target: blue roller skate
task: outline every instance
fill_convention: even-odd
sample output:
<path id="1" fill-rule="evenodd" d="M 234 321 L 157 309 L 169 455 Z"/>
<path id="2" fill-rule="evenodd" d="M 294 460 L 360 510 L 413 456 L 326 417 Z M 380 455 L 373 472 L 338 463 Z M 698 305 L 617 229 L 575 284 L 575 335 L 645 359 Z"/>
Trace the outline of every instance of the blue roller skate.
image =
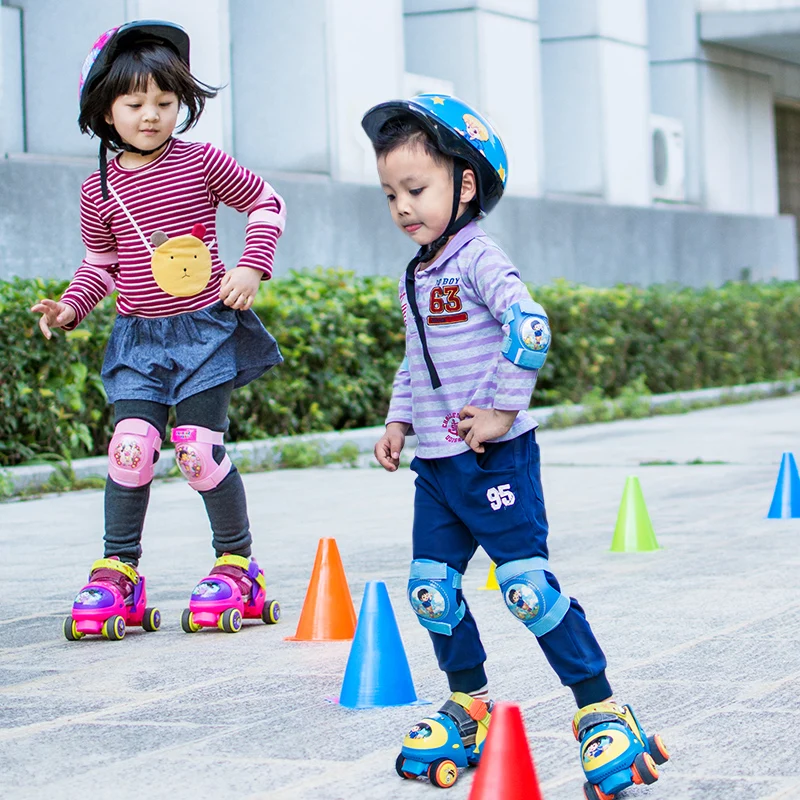
<path id="1" fill-rule="evenodd" d="M 457 781 L 459 768 L 477 765 L 490 722 L 492 705 L 463 693 L 455 691 L 438 712 L 414 725 L 404 739 L 402 750 L 396 761 L 396 770 L 401 777 L 410 780 L 426 774 L 432 784 L 440 788 L 449 788 Z"/>
<path id="2" fill-rule="evenodd" d="M 587 781 L 584 785 L 585 800 L 612 800 L 619 793 L 633 784 L 652 784 L 659 778 L 657 766 L 669 761 L 669 754 L 659 735 L 647 737 L 630 707 L 626 705 L 621 707 L 610 701 L 582 707 L 576 714 L 573 721 L 573 732 L 580 745 L 581 762 Z"/>

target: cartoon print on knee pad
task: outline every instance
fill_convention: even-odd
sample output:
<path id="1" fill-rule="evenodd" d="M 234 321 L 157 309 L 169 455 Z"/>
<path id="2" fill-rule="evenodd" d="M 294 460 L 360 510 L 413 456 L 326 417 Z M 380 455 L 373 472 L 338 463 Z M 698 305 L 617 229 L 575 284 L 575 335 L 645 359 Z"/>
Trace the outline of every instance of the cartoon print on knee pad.
<path id="1" fill-rule="evenodd" d="M 408 600 L 422 625 L 432 631 L 448 636 L 452 635 L 452 630 L 461 620 L 466 612 L 466 606 L 463 600 L 459 598 L 458 591 L 461 587 L 461 574 L 445 563 L 424 559 L 412 560 L 407 592 Z"/>
<path id="2" fill-rule="evenodd" d="M 180 470 L 187 479 L 194 479 L 199 478 L 202 473 L 203 463 L 201 456 L 194 448 L 187 444 L 178 444 L 175 449 L 175 454 L 177 463 Z"/>
<path id="3" fill-rule="evenodd" d="M 507 606 L 514 616 L 521 621 L 538 637 L 548 633 L 560 623 L 570 608 L 570 599 L 547 581 L 547 572 L 552 574 L 547 559 L 537 557 L 504 563 L 496 569 L 496 576 Z"/>
<path id="4" fill-rule="evenodd" d="M 118 421 L 108 448 L 108 472 L 111 479 L 119 485 L 131 488 L 147 485 L 153 478 L 155 461 L 161 446 L 161 439 L 157 430 L 147 421 L 136 418 L 126 418 Z"/>
<path id="5" fill-rule="evenodd" d="M 435 619 L 442 617 L 446 610 L 446 603 L 444 598 L 434 585 L 423 585 L 415 590 L 410 598 L 412 607 L 419 616 L 423 616 Z"/>
<path id="6" fill-rule="evenodd" d="M 142 457 L 142 451 L 137 439 L 131 436 L 123 438 L 119 441 L 114 449 L 112 456 L 119 467 L 126 467 L 132 469 L 136 469 L 140 464 Z"/>
<path id="7" fill-rule="evenodd" d="M 172 429 L 171 440 L 175 445 L 175 456 L 178 467 L 193 489 L 200 491 L 206 491 L 216 488 L 225 478 L 232 469 L 232 463 L 223 446 L 224 433 L 199 426 L 181 425 Z M 214 447 L 222 447 L 224 454 L 219 465 L 214 458 Z"/>
<path id="8" fill-rule="evenodd" d="M 510 586 L 504 594 L 506 603 L 510 611 L 521 620 L 526 622 L 534 619 L 540 610 L 540 603 L 538 598 L 533 590 L 529 585 L 522 583 L 515 583 Z"/>

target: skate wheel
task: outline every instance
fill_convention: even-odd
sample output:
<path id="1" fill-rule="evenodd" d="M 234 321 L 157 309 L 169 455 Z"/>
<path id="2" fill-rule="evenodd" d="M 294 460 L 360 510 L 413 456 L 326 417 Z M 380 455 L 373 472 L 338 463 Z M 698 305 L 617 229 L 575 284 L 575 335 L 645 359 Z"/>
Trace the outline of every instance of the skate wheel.
<path id="1" fill-rule="evenodd" d="M 669 759 L 670 755 L 660 735 L 658 734 L 648 737 L 648 744 L 651 756 L 656 764 L 659 765 L 666 763 Z"/>
<path id="2" fill-rule="evenodd" d="M 609 795 L 601 791 L 596 785 L 586 782 L 583 788 L 585 800 L 614 800 L 614 795 Z"/>
<path id="3" fill-rule="evenodd" d="M 146 608 L 142 622 L 142 627 L 145 631 L 152 632 L 156 631 L 160 628 L 161 622 L 161 618 L 160 611 L 156 608 Z"/>
<path id="4" fill-rule="evenodd" d="M 187 633 L 194 633 L 200 630 L 201 626 L 196 624 L 194 621 L 193 614 L 188 608 L 183 610 L 181 620 L 181 626 L 183 631 Z"/>
<path id="5" fill-rule="evenodd" d="M 103 637 L 109 640 L 119 641 L 123 639 L 125 635 L 125 621 L 123 617 L 119 615 L 114 615 L 104 621 L 101 632 Z"/>
<path id="6" fill-rule="evenodd" d="M 70 641 L 76 641 L 84 637 L 85 634 L 77 630 L 77 623 L 70 615 L 64 619 L 62 628 L 65 638 Z"/>
<path id="7" fill-rule="evenodd" d="M 455 783 L 458 777 L 458 772 L 455 763 L 449 759 L 440 758 L 432 762 L 428 768 L 428 776 L 432 784 L 440 788 L 449 788 Z"/>
<path id="8" fill-rule="evenodd" d="M 573 719 L 572 726 L 572 732 L 574 737 L 578 742 L 578 729 L 576 725 L 574 720 Z"/>
<path id="9" fill-rule="evenodd" d="M 652 757 L 647 753 L 639 753 L 636 757 L 631 768 L 634 784 L 640 784 L 649 785 L 658 780 L 659 774 L 655 763 Z"/>
<path id="10" fill-rule="evenodd" d="M 281 610 L 278 601 L 274 600 L 266 600 L 262 612 L 262 619 L 265 624 L 274 624 L 279 621 L 281 614 Z"/>
<path id="11" fill-rule="evenodd" d="M 220 616 L 218 623 L 218 627 L 223 631 L 227 633 L 234 633 L 239 631 L 242 626 L 242 616 L 238 609 L 234 608 L 226 609 Z"/>
<path id="12" fill-rule="evenodd" d="M 396 760 L 395 767 L 397 773 L 401 778 L 408 779 L 414 779 L 418 776 L 412 773 L 406 772 L 402 769 L 405 763 L 405 759 L 403 755 L 399 754 Z"/>

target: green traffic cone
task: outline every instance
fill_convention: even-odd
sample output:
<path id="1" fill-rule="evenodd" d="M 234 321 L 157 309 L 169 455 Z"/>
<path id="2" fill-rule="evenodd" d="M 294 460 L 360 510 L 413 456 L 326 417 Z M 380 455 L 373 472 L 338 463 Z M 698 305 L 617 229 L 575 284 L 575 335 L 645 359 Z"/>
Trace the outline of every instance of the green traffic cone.
<path id="1" fill-rule="evenodd" d="M 645 552 L 659 549 L 659 548 L 640 485 L 637 477 L 631 475 L 626 480 L 611 547 L 611 552 Z"/>

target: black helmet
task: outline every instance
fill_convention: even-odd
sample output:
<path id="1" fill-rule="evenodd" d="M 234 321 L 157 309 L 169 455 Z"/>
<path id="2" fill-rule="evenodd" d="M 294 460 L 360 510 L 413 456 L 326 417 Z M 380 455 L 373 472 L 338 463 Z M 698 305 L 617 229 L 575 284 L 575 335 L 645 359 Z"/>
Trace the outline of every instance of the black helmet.
<path id="1" fill-rule="evenodd" d="M 189 35 L 182 27 L 174 23 L 157 20 L 138 20 L 108 30 L 99 37 L 84 61 L 79 82 L 79 98 L 81 112 L 84 107 L 86 97 L 93 86 L 107 74 L 115 57 L 122 51 L 135 44 L 153 42 L 170 47 L 189 68 Z"/>

